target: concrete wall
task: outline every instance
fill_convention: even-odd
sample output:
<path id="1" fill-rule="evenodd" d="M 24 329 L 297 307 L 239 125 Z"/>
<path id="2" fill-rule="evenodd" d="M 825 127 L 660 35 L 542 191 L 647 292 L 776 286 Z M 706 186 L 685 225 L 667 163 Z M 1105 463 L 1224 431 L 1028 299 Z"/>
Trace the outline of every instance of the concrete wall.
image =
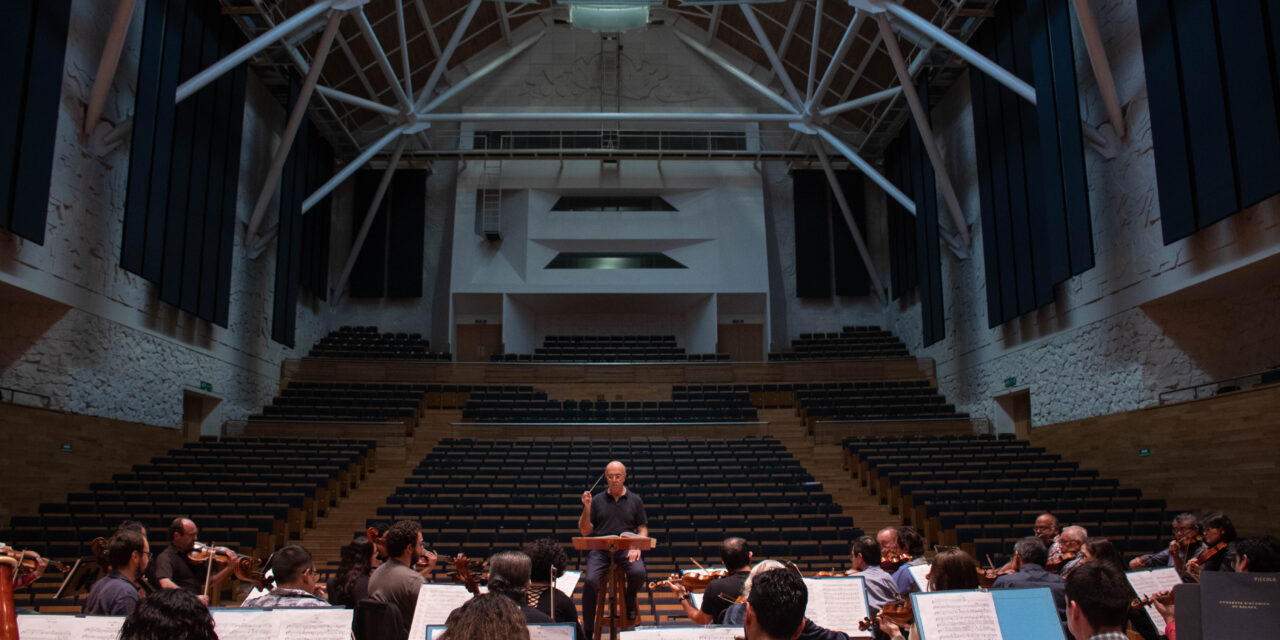
<path id="1" fill-rule="evenodd" d="M 958 83 L 933 112 L 933 125 L 974 237 L 973 258 L 962 262 L 943 249 L 943 275 L 947 330 L 946 340 L 922 350 L 918 303 L 913 300 L 891 307 L 890 326 L 916 355 L 936 358 L 942 391 L 962 409 L 980 416 L 995 416 L 994 394 L 1005 392 L 1004 379 L 1017 376 L 1017 387 L 1030 389 L 1033 426 L 1115 413 L 1152 405 L 1161 391 L 1258 370 L 1280 362 L 1280 339 L 1263 322 L 1276 309 L 1273 257 L 1280 252 L 1280 199 L 1273 199 L 1172 245 L 1163 246 L 1150 123 L 1135 0 L 1093 2 L 1126 115 L 1129 136 L 1118 156 L 1109 160 L 1090 148 L 1086 154 L 1096 267 L 1057 286 L 1055 303 L 990 330 L 988 326 L 971 110 L 967 78 Z M 1077 29 L 1076 58 L 1084 120 L 1096 126 L 1107 118 Z"/>
<path id="2" fill-rule="evenodd" d="M 328 321 L 306 292 L 299 295 L 296 351 L 269 340 L 275 258 L 274 245 L 256 259 L 248 259 L 239 240 L 283 125 L 284 111 L 250 74 L 244 128 L 238 205 L 240 220 L 234 252 L 229 328 L 216 327 L 158 301 L 156 287 L 119 267 L 129 150 L 128 142 L 104 156 L 98 156 L 77 137 L 115 5 L 91 0 L 74 0 L 65 64 L 45 242 L 42 247 L 0 231 L 0 281 L 13 294 L 0 297 L 0 341 L 9 344 L 0 363 L 0 385 L 49 396 L 54 409 L 146 424 L 177 427 L 181 424 L 183 389 L 211 383 L 224 419 L 237 419 L 257 410 L 274 395 L 281 360 L 299 355 L 328 329 Z M 115 124 L 132 115 L 142 21 L 136 15 L 103 117 Z M 32 292 L 57 311 L 30 314 L 20 291 Z"/>

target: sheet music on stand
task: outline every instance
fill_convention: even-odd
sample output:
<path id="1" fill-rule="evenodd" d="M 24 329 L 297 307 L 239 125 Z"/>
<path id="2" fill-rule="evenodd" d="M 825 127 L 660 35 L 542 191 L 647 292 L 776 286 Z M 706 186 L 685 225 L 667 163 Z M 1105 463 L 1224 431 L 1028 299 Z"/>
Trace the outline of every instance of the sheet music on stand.
<path id="1" fill-rule="evenodd" d="M 72 568 L 67 573 L 54 597 L 59 598 L 67 598 L 85 595 L 91 590 L 92 586 L 104 574 L 95 557 L 85 556 L 76 561 Z"/>
<path id="2" fill-rule="evenodd" d="M 125 619 L 121 616 L 91 616 L 51 614 L 22 614 L 16 616 L 19 634 L 22 640 L 65 640 L 72 638 L 79 640 L 116 640 Z"/>
<path id="3" fill-rule="evenodd" d="M 451 612 L 464 604 L 473 597 L 464 585 L 424 584 L 420 591 L 410 629 L 410 638 L 424 639 L 427 626 L 443 626 Z"/>
<path id="4" fill-rule="evenodd" d="M 1064 634 L 1050 590 L 1046 588 L 1030 588 L 990 591 L 952 591 L 912 594 L 911 599 L 916 622 L 912 636 L 913 640 L 1064 640 Z"/>
<path id="5" fill-rule="evenodd" d="M 210 610 L 215 622 L 215 627 L 220 640 L 349 640 L 354 610 L 339 607 L 313 608 L 242 609 L 233 608 L 214 608 Z"/>
<path id="6" fill-rule="evenodd" d="M 743 627 L 736 625 L 714 625 L 710 626 L 681 626 L 659 627 L 642 627 L 627 631 L 622 631 L 619 636 L 620 640 L 732 640 L 743 635 Z"/>
<path id="7" fill-rule="evenodd" d="M 572 598 L 582 574 L 582 571 L 566 571 L 563 575 L 555 579 L 554 587 Z"/>
<path id="8" fill-rule="evenodd" d="M 1126 572 L 1126 577 L 1134 591 L 1141 599 L 1161 591 L 1170 590 L 1183 582 L 1174 567 L 1163 567 L 1154 569 L 1133 571 Z M 1146 605 L 1144 610 L 1155 626 L 1153 627 L 1162 632 L 1165 628 L 1167 622 L 1160 614 L 1154 605 Z"/>
<path id="9" fill-rule="evenodd" d="M 908 571 L 921 592 L 929 593 L 931 590 L 928 583 L 927 575 L 930 573 L 931 563 L 924 563 L 917 565 L 908 565 Z"/>
<path id="10" fill-rule="evenodd" d="M 870 638 L 874 636 L 874 630 L 860 631 L 857 624 L 869 615 L 864 578 L 856 576 L 816 578 L 805 578 L 804 582 L 808 590 L 808 603 L 805 615 L 817 625 L 828 629 L 841 631 L 853 638 Z"/>
<path id="11" fill-rule="evenodd" d="M 575 630 L 573 624 L 556 624 L 534 623 L 527 625 L 530 633 L 530 640 L 574 640 Z M 425 636 L 426 640 L 436 640 L 447 628 L 442 625 L 432 625 L 426 627 Z"/>

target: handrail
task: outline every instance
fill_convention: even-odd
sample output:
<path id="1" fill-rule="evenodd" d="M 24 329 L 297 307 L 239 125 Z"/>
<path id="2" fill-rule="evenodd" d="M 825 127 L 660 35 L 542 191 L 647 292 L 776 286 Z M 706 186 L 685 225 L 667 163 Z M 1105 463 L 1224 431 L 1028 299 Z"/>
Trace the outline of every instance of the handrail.
<path id="1" fill-rule="evenodd" d="M 1278 376 L 1277 380 L 1264 383 L 1280 382 L 1280 367 L 1253 373 L 1189 386 L 1162 392 L 1158 396 L 1158 406 L 1210 397 L 1221 393 L 1244 390 L 1264 384 L 1263 375 L 1273 374 Z M 1182 397 L 1172 397 L 1179 393 Z"/>
<path id="2" fill-rule="evenodd" d="M 51 408 L 51 397 L 47 395 L 6 387 L 0 386 L 0 401 L 3 401 L 5 392 L 9 392 L 9 397 L 8 402 L 16 404 L 28 404 L 26 403 L 19 403 L 16 399 L 19 394 L 32 397 L 37 399 L 41 402 L 40 406 L 43 408 Z"/>

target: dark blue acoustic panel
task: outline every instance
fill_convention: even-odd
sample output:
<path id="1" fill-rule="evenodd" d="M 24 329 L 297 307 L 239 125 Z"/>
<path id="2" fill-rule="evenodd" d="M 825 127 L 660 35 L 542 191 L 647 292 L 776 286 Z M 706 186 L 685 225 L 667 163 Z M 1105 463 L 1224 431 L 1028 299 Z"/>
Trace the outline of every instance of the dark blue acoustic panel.
<path id="1" fill-rule="evenodd" d="M 1151 0 L 1137 3 L 1143 49 L 1144 69 L 1147 84 L 1163 238 L 1166 245 L 1189 235 L 1197 230 L 1195 197 L 1192 190 L 1191 165 L 1186 134 L 1186 114 L 1182 106 L 1182 75 L 1179 71 L 1176 42 L 1170 0 Z"/>
<path id="2" fill-rule="evenodd" d="M 1216 3 L 1215 8 L 1221 35 L 1222 68 L 1224 72 L 1228 107 L 1230 113 L 1232 149 L 1234 154 L 1239 205 L 1243 208 L 1256 204 L 1273 194 L 1280 183 L 1280 131 L 1277 120 L 1280 107 L 1277 103 L 1274 83 L 1265 81 L 1271 77 L 1272 58 L 1268 49 L 1268 21 L 1260 0 L 1233 0 Z"/>
<path id="3" fill-rule="evenodd" d="M 1053 101 L 1056 106 L 1059 155 L 1067 231 L 1066 240 L 1071 275 L 1078 275 L 1094 266 L 1091 214 L 1088 196 L 1088 183 L 1085 164 L 1083 136 L 1080 129 L 1082 116 L 1080 111 L 1075 72 L 1076 57 L 1073 49 L 1070 0 L 1044 0 L 1053 77 Z"/>
<path id="4" fill-rule="evenodd" d="M 828 184 L 822 170 L 806 170 L 792 172 L 796 263 L 796 295 L 800 298 L 830 298 L 832 293 L 829 229 L 830 225 L 827 201 Z"/>
<path id="5" fill-rule="evenodd" d="M 829 208 L 832 228 L 832 238 L 835 296 L 866 296 L 871 294 L 870 279 L 851 232 L 833 192 L 828 189 Z M 843 194 L 850 208 L 854 222 L 860 230 L 866 231 L 866 214 L 863 175 L 859 172 L 842 170 L 835 172 Z"/>
<path id="6" fill-rule="evenodd" d="M 380 298 L 385 296 L 386 288 L 386 245 L 387 241 L 386 202 L 385 197 L 377 211 L 371 214 L 377 216 L 371 224 L 369 232 L 352 269 L 348 282 L 349 296 L 353 298 Z M 354 189 L 352 230 L 358 230 L 363 223 L 383 173 L 379 170 L 362 170 L 356 172 Z"/>
<path id="7" fill-rule="evenodd" d="M 22 119 L 25 109 L 23 93 L 29 68 L 31 29 L 34 17 L 33 2 L 0 2 L 0 34 L 0 58 L 6 61 L 4 77 L 7 85 L 15 88 L 14 94 L 0 101 L 0 227 L 8 229 L 12 218 L 12 200 L 16 185 L 15 179 L 18 162 L 19 139 L 22 129 Z"/>

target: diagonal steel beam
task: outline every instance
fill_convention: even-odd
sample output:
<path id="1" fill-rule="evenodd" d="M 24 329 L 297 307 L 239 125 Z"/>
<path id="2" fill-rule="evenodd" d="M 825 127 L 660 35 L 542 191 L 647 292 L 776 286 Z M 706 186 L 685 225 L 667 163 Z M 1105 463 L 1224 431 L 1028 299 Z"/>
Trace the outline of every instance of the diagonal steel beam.
<path id="1" fill-rule="evenodd" d="M 331 293 L 331 298 L 335 307 L 345 287 L 369 233 L 373 223 L 408 141 L 408 137 L 401 137 L 381 178 L 352 247 L 337 284 Z"/>
<path id="2" fill-rule="evenodd" d="M 810 137 L 810 141 L 820 160 L 825 175 L 846 223 L 853 238 L 856 247 L 866 269 L 877 299 L 883 304 L 888 303 L 881 282 L 863 236 L 853 217 L 851 209 L 821 141 Z"/>
<path id="3" fill-rule="evenodd" d="M 818 114 L 822 116 L 827 117 L 873 104 L 888 99 L 896 98 L 902 91 L 902 87 L 892 87 L 892 88 L 871 94 L 837 105 L 823 109 Z"/>
<path id="4" fill-rule="evenodd" d="M 823 0 L 817 0 L 815 10 L 815 14 L 811 44 L 810 58 L 806 82 L 806 95 L 804 103 L 806 106 L 813 101 L 814 91 L 814 77 L 816 73 L 817 60 L 819 49 L 819 44 L 820 30 L 823 17 Z"/>
<path id="5" fill-rule="evenodd" d="M 710 44 L 714 39 L 719 27 L 723 11 L 723 5 L 715 5 L 710 18 L 710 22 L 707 33 L 707 44 Z"/>
<path id="6" fill-rule="evenodd" d="M 118 4 L 98 68 L 81 133 L 81 141 L 87 141 L 100 121 L 103 107 L 112 84 L 124 45 L 136 0 L 121 0 Z"/>
<path id="7" fill-rule="evenodd" d="M 1027 83 L 937 26 L 912 11 L 893 2 L 885 2 L 883 7 L 895 17 L 950 50 L 1031 103 L 1036 105 L 1036 95 L 1034 89 Z"/>
<path id="8" fill-rule="evenodd" d="M 376 35 L 364 11 L 360 10 L 356 17 L 356 22 L 369 48 L 382 71 L 388 84 L 401 104 L 407 109 L 410 103 L 410 96 L 406 94 L 399 78 L 398 78 L 384 49 Z"/>
<path id="9" fill-rule="evenodd" d="M 843 65 L 843 61 L 856 38 L 865 18 L 865 14 L 860 10 L 855 10 L 855 14 L 831 59 L 829 64 L 818 86 L 814 91 L 807 105 L 808 109 L 815 107 L 820 107 L 824 96 L 834 79 L 836 72 Z"/>
<path id="10" fill-rule="evenodd" d="M 741 11 L 751 27 L 758 43 L 764 50 L 772 66 L 775 73 L 779 78 L 785 90 L 797 108 L 805 103 L 792 81 L 781 59 L 775 51 L 757 18 L 753 9 L 748 4 L 739 4 Z"/>
<path id="11" fill-rule="evenodd" d="M 433 52 L 437 59 L 440 57 L 442 51 L 434 31 L 434 26 L 427 12 L 424 0 L 415 0 L 415 7 L 420 18 L 423 23 L 428 40 Z"/>
<path id="12" fill-rule="evenodd" d="M 411 72 L 408 49 L 408 39 L 406 33 L 406 26 L 404 12 L 404 0 L 395 0 L 396 16 L 402 72 L 403 76 L 404 90 L 406 95 L 413 95 Z"/>
<path id="13" fill-rule="evenodd" d="M 903 193 L 885 177 L 841 140 L 825 128 L 817 127 L 815 132 L 830 144 L 891 197 L 907 210 L 914 215 L 916 211 L 915 203 Z"/>
<path id="14" fill-rule="evenodd" d="M 798 108 L 793 104 L 748 74 L 742 71 L 708 48 L 677 29 L 672 32 L 685 44 L 766 97 L 789 111 L 798 113 Z"/>
<path id="15" fill-rule="evenodd" d="M 499 16 L 499 25 L 505 42 L 509 47 L 511 44 L 511 32 L 509 18 L 505 2 L 499 0 L 496 5 Z"/>
<path id="16" fill-rule="evenodd" d="M 673 112 L 493 112 L 437 113 L 428 112 L 419 114 L 414 118 L 418 122 L 543 121 L 607 121 L 612 120 L 629 121 L 732 122 L 799 122 L 802 116 L 791 113 L 780 114 L 772 113 L 705 113 Z"/>
<path id="17" fill-rule="evenodd" d="M 343 14 L 335 10 L 330 15 L 328 23 L 317 45 L 317 49 L 289 117 L 283 136 L 264 183 L 245 233 L 245 239 L 253 239 L 265 216 L 267 208 L 276 189 L 293 143 L 299 129 L 326 58 L 331 48 Z"/>
<path id="18" fill-rule="evenodd" d="M 355 159 L 309 196 L 302 204 L 301 213 L 305 214 L 357 170 L 363 166 L 387 145 L 409 131 L 409 125 L 398 125 L 390 130 L 366 149 Z"/>
<path id="19" fill-rule="evenodd" d="M 392 107 L 358 96 L 357 96 L 324 86 L 316 86 L 316 92 L 323 96 L 334 100 L 340 102 L 370 110 L 385 115 L 393 117 L 397 117 L 401 115 L 400 111 Z"/>
<path id="20" fill-rule="evenodd" d="M 273 44 L 278 40 L 309 24 L 332 9 L 333 4 L 332 0 L 321 0 L 282 22 L 181 84 L 177 88 L 175 95 L 175 102 L 181 102 L 221 76 Z"/>
<path id="21" fill-rule="evenodd" d="M 943 158 L 938 148 L 929 120 L 929 115 L 920 100 L 914 80 L 909 71 L 896 36 L 893 32 L 887 17 L 879 13 L 876 17 L 884 43 L 892 61 L 902 89 L 916 123 L 923 144 L 933 166 L 936 179 L 942 189 L 944 200 L 962 241 L 967 246 L 970 242 L 970 234 L 953 185 L 951 181 Z"/>
<path id="22" fill-rule="evenodd" d="M 546 28 L 513 47 L 471 74 L 466 78 L 442 93 L 422 108 L 421 112 L 428 113 L 470 86 L 480 79 L 503 65 L 536 43 L 547 33 Z"/>
<path id="23" fill-rule="evenodd" d="M 442 52 L 425 85 L 422 89 L 413 105 L 413 110 L 420 112 L 428 100 L 447 68 L 448 62 L 457 48 L 467 28 L 478 10 L 481 0 L 471 0 L 446 46 Z"/>
<path id="24" fill-rule="evenodd" d="M 776 51 L 779 58 L 784 57 L 788 50 L 795 31 L 799 23 L 805 3 L 801 1 L 794 4 L 793 10 L 785 27 L 783 36 Z M 746 4 L 739 4 L 740 7 L 747 8 Z"/>
<path id="25" fill-rule="evenodd" d="M 1089 0 L 1072 0 L 1089 55 L 1093 71 L 1111 123 L 1117 137 L 1123 140 L 1127 137 L 1126 125 L 1106 52 Z"/>

